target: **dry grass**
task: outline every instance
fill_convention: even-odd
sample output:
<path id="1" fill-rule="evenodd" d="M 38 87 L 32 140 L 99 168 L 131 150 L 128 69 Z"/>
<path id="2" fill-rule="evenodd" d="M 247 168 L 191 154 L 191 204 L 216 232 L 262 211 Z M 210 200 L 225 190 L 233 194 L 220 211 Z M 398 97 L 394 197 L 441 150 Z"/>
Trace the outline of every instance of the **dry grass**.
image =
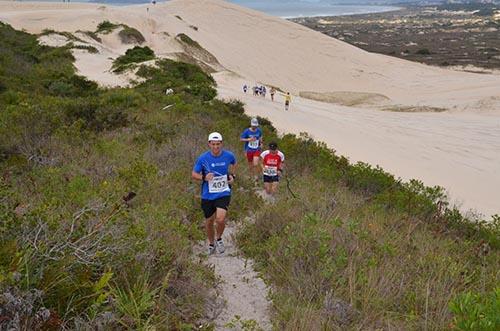
<path id="1" fill-rule="evenodd" d="M 299 96 L 313 100 L 329 103 L 337 104 L 347 106 L 377 105 L 387 103 L 390 99 L 382 94 L 348 91 L 324 92 L 322 93 L 318 92 L 304 91 L 299 92 Z"/>
<path id="2" fill-rule="evenodd" d="M 391 105 L 393 106 L 389 106 L 380 108 L 380 110 L 384 111 L 401 112 L 443 112 L 447 110 L 446 108 L 433 107 L 429 106 L 411 106 L 395 105 Z"/>

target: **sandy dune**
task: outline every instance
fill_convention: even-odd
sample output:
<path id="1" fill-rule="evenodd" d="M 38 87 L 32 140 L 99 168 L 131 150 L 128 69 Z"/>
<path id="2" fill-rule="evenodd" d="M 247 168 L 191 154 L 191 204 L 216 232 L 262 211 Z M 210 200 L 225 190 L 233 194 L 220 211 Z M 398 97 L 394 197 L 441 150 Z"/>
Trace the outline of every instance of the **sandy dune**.
<path id="1" fill-rule="evenodd" d="M 354 162 L 361 161 L 380 166 L 386 170 L 404 179 L 419 179 L 428 185 L 439 185 L 446 188 L 453 203 L 465 211 L 471 209 L 489 215 L 500 212 L 500 117 L 469 113 L 419 113 L 385 112 L 374 110 L 333 105 L 297 97 L 293 98 L 290 111 L 284 112 L 283 97 L 278 96 L 275 102 L 248 94 L 244 94 L 240 88 L 244 81 L 233 76 L 221 73 L 215 75 L 219 88 L 220 97 L 228 99 L 238 99 L 244 102 L 248 114 L 269 118 L 280 132 L 302 133 L 307 131 L 315 140 L 323 141 L 336 150 L 338 154 L 347 156 Z"/>
<path id="2" fill-rule="evenodd" d="M 472 208 L 489 215 L 500 211 L 500 94 L 500 75 L 484 75 L 440 69 L 377 54 L 372 54 L 296 24 L 272 17 L 219 0 L 173 0 L 165 4 L 116 7 L 91 4 L 0 2 L 0 20 L 20 29 L 36 33 L 48 28 L 60 31 L 95 30 L 97 25 L 104 20 L 126 24 L 141 31 L 148 46 L 161 56 L 174 58 L 187 49 L 176 37 L 181 32 L 197 42 L 207 51 L 202 54 L 187 54 L 201 61 L 213 55 L 221 65 L 206 64 L 218 72 L 225 68 L 227 72 L 217 74 L 221 96 L 242 98 L 248 105 L 249 112 L 270 118 L 282 132 L 308 132 L 350 158 L 380 165 L 402 178 L 419 178 L 429 185 L 442 185 L 450 191 L 452 198 L 463 202 L 464 208 Z M 124 45 L 113 32 L 103 37 L 102 43 L 83 39 L 99 50 L 99 54 L 89 54 L 81 50 L 75 51 L 77 69 L 83 74 L 105 85 L 123 85 L 129 77 L 113 75 L 109 70 L 112 60 L 134 45 Z M 271 84 L 293 93 L 320 97 L 356 107 L 346 107 L 295 97 L 292 102 L 293 112 L 285 114 L 277 103 L 242 95 L 239 88 L 243 82 Z M 393 109 L 423 109 L 444 108 L 450 111 L 436 113 L 401 113 L 377 111 L 378 103 Z"/>

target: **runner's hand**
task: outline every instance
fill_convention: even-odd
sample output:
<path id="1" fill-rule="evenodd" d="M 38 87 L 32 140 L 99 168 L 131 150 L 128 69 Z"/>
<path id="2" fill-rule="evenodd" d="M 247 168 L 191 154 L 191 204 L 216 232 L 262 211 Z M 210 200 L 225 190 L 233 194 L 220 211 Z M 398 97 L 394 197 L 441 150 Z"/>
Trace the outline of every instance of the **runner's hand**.
<path id="1" fill-rule="evenodd" d="M 213 179 L 214 178 L 214 174 L 212 173 L 208 173 L 207 175 L 206 173 L 205 180 L 208 181 L 209 181 Z"/>
<path id="2" fill-rule="evenodd" d="M 254 141 L 258 139 L 257 138 L 253 136 L 250 138 L 250 141 Z"/>
<path id="3" fill-rule="evenodd" d="M 232 175 L 228 175 L 228 184 L 233 184 L 234 182 L 234 177 Z"/>

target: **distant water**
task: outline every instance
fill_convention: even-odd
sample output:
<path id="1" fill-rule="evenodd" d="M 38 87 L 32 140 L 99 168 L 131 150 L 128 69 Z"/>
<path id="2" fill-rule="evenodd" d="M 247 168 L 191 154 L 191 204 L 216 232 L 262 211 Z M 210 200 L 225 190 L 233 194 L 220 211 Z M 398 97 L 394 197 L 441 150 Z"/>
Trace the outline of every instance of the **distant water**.
<path id="1" fill-rule="evenodd" d="M 325 16 L 334 16 L 371 13 L 389 11 L 398 9 L 398 7 L 377 5 L 343 5 L 335 4 L 335 0 L 228 0 L 230 2 L 266 13 L 271 15 L 285 18 L 300 17 Z M 71 0 L 71 2 L 103 3 L 113 5 L 125 5 L 150 3 L 152 1 L 144 0 Z M 52 0 L 40 0 L 42 1 L 63 2 Z M 165 0 L 161 1 L 157 0 L 157 3 L 166 2 Z"/>
<path id="2" fill-rule="evenodd" d="M 287 18 L 298 17 L 329 16 L 334 16 L 371 13 L 389 11 L 398 9 L 398 7 L 377 5 L 347 5 L 335 4 L 335 1 L 323 0 L 251 0 L 230 0 L 230 2 L 266 13 L 275 16 Z"/>

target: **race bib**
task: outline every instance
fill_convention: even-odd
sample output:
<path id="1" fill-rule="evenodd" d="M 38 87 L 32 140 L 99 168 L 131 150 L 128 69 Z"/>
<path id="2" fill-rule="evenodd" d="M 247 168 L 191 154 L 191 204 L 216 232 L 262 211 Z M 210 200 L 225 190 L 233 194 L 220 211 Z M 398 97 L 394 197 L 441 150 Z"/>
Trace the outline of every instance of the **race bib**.
<path id="1" fill-rule="evenodd" d="M 218 193 L 226 191 L 230 190 L 229 189 L 227 174 L 222 176 L 216 176 L 211 180 L 208 183 L 209 193 Z"/>
<path id="2" fill-rule="evenodd" d="M 277 176 L 278 174 L 278 168 L 274 166 L 265 166 L 264 169 L 264 175 L 269 176 Z"/>
<path id="3" fill-rule="evenodd" d="M 249 141 L 248 143 L 248 147 L 254 149 L 255 149 L 259 148 L 259 144 L 260 142 L 258 139 L 254 141 Z"/>

